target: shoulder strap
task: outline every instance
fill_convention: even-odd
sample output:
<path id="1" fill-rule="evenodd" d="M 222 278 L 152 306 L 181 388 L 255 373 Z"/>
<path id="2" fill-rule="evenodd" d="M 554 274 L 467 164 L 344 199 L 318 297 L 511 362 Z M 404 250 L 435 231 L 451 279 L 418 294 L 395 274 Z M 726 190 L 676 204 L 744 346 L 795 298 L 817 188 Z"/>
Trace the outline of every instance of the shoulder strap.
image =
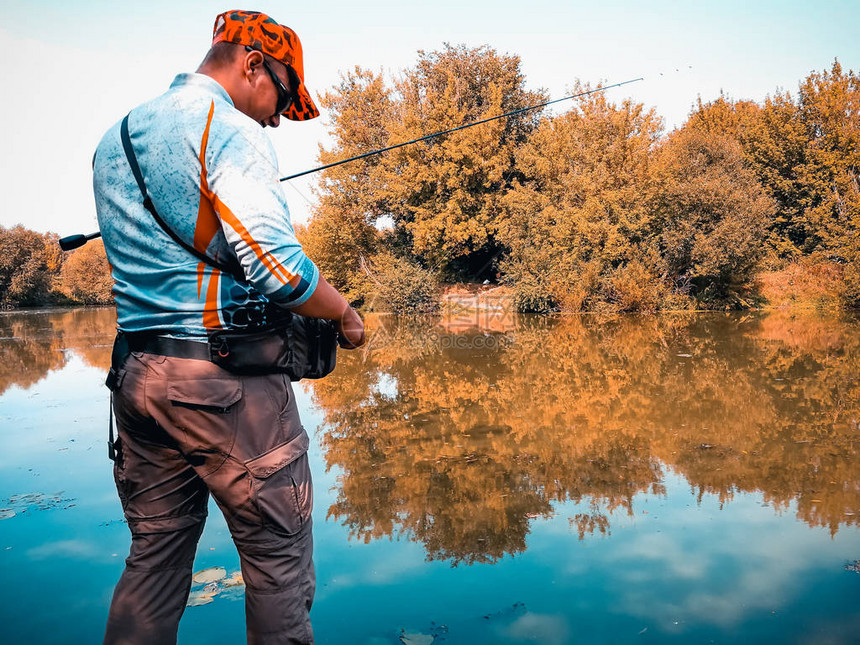
<path id="1" fill-rule="evenodd" d="M 143 177 L 131 142 L 128 130 L 128 120 L 129 116 L 127 113 L 121 124 L 121 138 L 123 147 L 133 174 L 143 197 L 143 204 L 166 234 L 179 245 L 202 262 L 222 272 L 230 275 L 240 282 L 247 282 L 241 267 L 222 263 L 199 251 L 187 243 L 175 233 L 157 213 L 152 201 L 147 192 Z"/>

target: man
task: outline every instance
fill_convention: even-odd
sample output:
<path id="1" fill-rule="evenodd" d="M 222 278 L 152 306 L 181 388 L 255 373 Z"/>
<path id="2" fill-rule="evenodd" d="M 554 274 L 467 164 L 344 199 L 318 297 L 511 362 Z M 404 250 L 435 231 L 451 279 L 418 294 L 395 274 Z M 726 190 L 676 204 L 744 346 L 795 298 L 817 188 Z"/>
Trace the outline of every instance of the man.
<path id="1" fill-rule="evenodd" d="M 196 74 L 179 74 L 165 94 L 131 110 L 126 124 L 112 127 L 99 144 L 94 161 L 94 189 L 100 227 L 112 268 L 119 329 L 130 351 L 117 349 L 110 379 L 118 432 L 114 470 L 117 488 L 132 536 L 130 553 L 111 603 L 105 643 L 174 643 L 189 591 L 196 545 L 203 529 L 210 492 L 224 514 L 239 554 L 245 584 L 247 635 L 250 643 L 309 643 L 313 640 L 309 616 L 315 586 L 311 530 L 312 489 L 307 457 L 308 437 L 301 424 L 287 375 L 244 376 L 227 371 L 209 360 L 208 336 L 215 330 L 254 329 L 285 308 L 302 315 L 337 321 L 341 345 L 351 349 L 364 343 L 363 321 L 336 290 L 327 283 L 296 240 L 278 178 L 276 157 L 262 127 L 277 127 L 282 117 L 301 122 L 319 114 L 304 84 L 302 47 L 296 34 L 260 12 L 230 11 L 216 17 L 212 46 Z M 140 185 L 132 168 L 132 159 L 139 165 Z M 210 260 L 237 270 L 221 271 Z M 144 191 L 152 201 L 144 207 Z"/>

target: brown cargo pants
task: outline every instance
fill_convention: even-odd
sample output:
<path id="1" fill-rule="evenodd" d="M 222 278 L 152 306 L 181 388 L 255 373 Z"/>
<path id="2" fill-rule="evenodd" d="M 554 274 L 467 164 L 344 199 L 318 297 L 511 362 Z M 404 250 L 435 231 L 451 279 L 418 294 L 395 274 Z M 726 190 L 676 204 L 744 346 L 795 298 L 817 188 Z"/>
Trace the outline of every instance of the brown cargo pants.
<path id="1" fill-rule="evenodd" d="M 245 585 L 245 604 L 248 642 L 254 644 L 313 643 L 309 614 L 315 590 L 311 529 L 312 487 L 307 455 L 308 437 L 301 425 L 290 382 L 284 375 L 237 376 L 207 361 L 159 356 L 136 352 L 131 354 L 120 372 L 114 402 L 118 433 L 114 478 L 133 539 L 126 566 L 113 594 L 104 642 L 112 644 L 175 644 L 178 625 L 189 595 L 195 551 L 206 517 L 210 491 L 222 511 L 239 554 Z"/>

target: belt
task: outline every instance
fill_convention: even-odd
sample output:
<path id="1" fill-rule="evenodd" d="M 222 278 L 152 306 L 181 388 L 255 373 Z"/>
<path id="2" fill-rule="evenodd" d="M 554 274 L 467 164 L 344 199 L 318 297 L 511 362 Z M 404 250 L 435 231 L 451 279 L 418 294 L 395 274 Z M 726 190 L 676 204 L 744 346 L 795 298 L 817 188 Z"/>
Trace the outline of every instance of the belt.
<path id="1" fill-rule="evenodd" d="M 173 357 L 211 361 L 209 344 L 205 342 L 188 340 L 138 333 L 127 333 L 123 335 L 127 340 L 130 351 Z"/>

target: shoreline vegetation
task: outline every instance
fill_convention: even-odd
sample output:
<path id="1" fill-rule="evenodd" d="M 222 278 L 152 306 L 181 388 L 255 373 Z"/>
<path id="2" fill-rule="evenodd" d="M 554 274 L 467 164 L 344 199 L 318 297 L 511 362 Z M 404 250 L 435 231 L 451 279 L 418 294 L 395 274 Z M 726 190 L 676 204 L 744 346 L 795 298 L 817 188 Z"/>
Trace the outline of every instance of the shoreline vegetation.
<path id="1" fill-rule="evenodd" d="M 425 313 L 457 307 L 525 312 L 630 312 L 794 308 L 842 309 L 860 307 L 860 75 L 834 61 L 829 69 L 802 78 L 795 93 L 779 89 L 759 103 L 722 95 L 706 103 L 700 97 L 685 123 L 669 133 L 654 110 L 628 100 L 616 103 L 603 93 L 579 97 L 568 112 L 531 111 L 320 172 L 317 206 L 308 224 L 295 227 L 304 248 L 330 282 L 366 312 Z M 321 165 L 547 100 L 544 91 L 527 89 L 518 56 L 489 49 L 447 45 L 436 52 L 419 52 L 417 62 L 394 78 L 356 67 L 319 99 L 327 113 L 332 146 L 319 148 Z M 53 233 L 40 234 L 18 226 L 0 229 L 0 308 L 110 303 L 111 278 L 100 240 L 64 256 Z M 575 94 L 594 88 L 578 82 L 571 89 Z"/>

